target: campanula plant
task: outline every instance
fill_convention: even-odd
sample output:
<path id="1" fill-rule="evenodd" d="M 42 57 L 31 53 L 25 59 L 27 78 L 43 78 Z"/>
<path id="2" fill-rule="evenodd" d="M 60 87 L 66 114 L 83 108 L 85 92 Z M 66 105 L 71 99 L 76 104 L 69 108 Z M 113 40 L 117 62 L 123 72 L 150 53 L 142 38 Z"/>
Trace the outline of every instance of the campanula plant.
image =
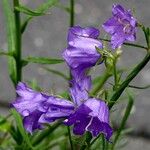
<path id="1" fill-rule="evenodd" d="M 33 10 L 25 6 L 18 0 L 13 0 L 13 6 L 6 0 L 2 0 L 7 32 L 8 46 L 8 51 L 0 51 L 0 55 L 5 55 L 8 61 L 9 76 L 16 90 L 16 97 L 10 103 L 10 115 L 0 118 L 0 132 L 2 128 L 2 139 L 0 149 L 21 150 L 47 150 L 56 149 L 64 150 L 68 149 L 75 150 L 111 150 L 115 150 L 120 143 L 120 140 L 126 131 L 125 125 L 132 109 L 134 102 L 133 94 L 131 91 L 130 83 L 147 64 L 150 59 L 150 29 L 141 24 L 136 18 L 131 10 L 120 4 L 113 4 L 112 9 L 112 16 L 107 21 L 100 25 L 110 39 L 104 38 L 100 34 L 100 29 L 90 25 L 84 27 L 75 24 L 75 0 L 70 0 L 69 7 L 64 6 L 57 0 L 48 1 L 40 5 L 37 9 Z M 22 58 L 22 35 L 27 30 L 27 26 L 33 18 L 47 14 L 47 10 L 53 6 L 58 7 L 66 11 L 70 16 L 70 24 L 68 28 L 67 42 L 67 46 L 60 49 L 62 58 L 38 57 L 31 56 L 26 58 Z M 28 63 L 48 64 L 46 65 L 63 63 L 64 61 L 69 70 L 67 77 L 63 71 L 48 69 L 47 70 L 54 74 L 64 78 L 68 84 L 68 90 L 64 89 L 64 93 L 52 94 L 46 93 L 38 86 L 22 80 L 23 72 L 23 67 L 28 67 Z M 122 55 L 122 47 L 125 45 L 145 49 L 146 55 L 128 74 L 124 70 L 119 68 L 117 64 Z M 127 104 L 123 115 L 117 127 L 110 113 L 116 113 L 112 108 L 121 102 L 123 91 Z M 143 32 L 147 46 L 139 45 L 135 44 L 136 40 L 136 32 L 141 29 Z M 101 74 L 97 75 L 94 71 L 103 68 Z M 125 73 L 128 75 L 121 77 Z M 131 87 L 138 88 L 136 86 Z M 104 85 L 110 83 L 106 86 Z"/>

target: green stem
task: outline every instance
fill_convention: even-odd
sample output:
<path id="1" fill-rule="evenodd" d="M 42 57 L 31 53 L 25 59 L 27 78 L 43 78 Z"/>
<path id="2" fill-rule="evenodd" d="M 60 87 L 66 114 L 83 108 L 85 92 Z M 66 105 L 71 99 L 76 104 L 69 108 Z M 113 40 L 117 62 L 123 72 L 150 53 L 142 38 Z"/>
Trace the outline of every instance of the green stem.
<path id="1" fill-rule="evenodd" d="M 74 15 L 75 17 L 74 12 L 74 0 L 70 0 L 70 27 L 74 26 L 74 17 L 75 19 Z"/>
<path id="2" fill-rule="evenodd" d="M 114 150 L 116 144 L 121 134 L 121 132 L 124 128 L 127 120 L 129 116 L 132 109 L 133 104 L 133 100 L 132 96 L 129 95 L 129 100 L 125 113 L 123 117 L 119 128 L 116 134 L 114 141 L 112 145 L 111 150 Z"/>
<path id="3" fill-rule="evenodd" d="M 99 79 L 99 83 L 97 83 L 96 87 L 91 91 L 91 95 L 94 95 L 98 93 L 101 89 L 105 83 L 111 75 L 111 72 L 110 74 L 109 70 L 106 69 L 106 70 L 103 75 L 101 79 L 100 81 Z"/>
<path id="4" fill-rule="evenodd" d="M 105 150 L 105 138 L 103 134 L 101 135 L 102 141 L 102 150 Z"/>
<path id="5" fill-rule="evenodd" d="M 123 45 L 125 45 L 133 47 L 141 48 L 147 50 L 147 47 L 141 45 L 129 43 L 124 42 L 126 43 L 123 43 Z M 100 38 L 100 40 L 108 42 L 111 42 L 111 40 Z"/>
<path id="6" fill-rule="evenodd" d="M 115 64 L 113 64 L 114 66 L 113 65 L 114 71 L 114 77 L 115 87 L 114 85 L 115 89 L 116 89 L 118 85 L 118 81 L 117 70 L 116 65 L 116 61 L 115 59 L 113 63 Z"/>
<path id="7" fill-rule="evenodd" d="M 45 138 L 46 137 L 48 136 L 56 129 L 62 124 L 62 120 L 61 120 L 56 123 L 51 127 L 50 127 L 47 129 L 41 132 L 41 134 L 34 139 L 33 138 L 32 145 L 34 146 L 40 144 Z"/>
<path id="8" fill-rule="evenodd" d="M 13 0 L 14 8 L 15 20 L 16 36 L 15 42 L 16 42 L 15 57 L 16 63 L 16 67 L 17 83 L 20 81 L 21 81 L 22 75 L 22 68 L 21 53 L 21 38 L 22 40 L 21 33 L 21 25 L 20 16 L 20 12 L 15 9 L 15 7 L 19 7 L 19 0 Z"/>
<path id="9" fill-rule="evenodd" d="M 73 27 L 74 25 L 74 19 L 75 21 L 74 17 L 75 19 L 74 10 L 74 2 L 75 4 L 74 0 L 70 0 L 70 27 Z M 72 76 L 71 71 L 70 69 L 70 74 L 69 78 L 72 79 Z M 70 84 L 69 86 L 71 86 Z"/>
<path id="10" fill-rule="evenodd" d="M 69 139 L 71 150 L 75 149 L 73 148 L 73 144 L 71 136 L 70 127 L 69 126 L 67 127 Z"/>
<path id="11" fill-rule="evenodd" d="M 112 107 L 119 98 L 125 89 L 134 78 L 145 66 L 149 61 L 150 59 L 150 53 L 147 53 L 147 54 L 144 58 L 131 72 L 126 78 L 124 81 L 116 91 L 113 95 L 110 100 L 109 106 L 110 110 Z"/>

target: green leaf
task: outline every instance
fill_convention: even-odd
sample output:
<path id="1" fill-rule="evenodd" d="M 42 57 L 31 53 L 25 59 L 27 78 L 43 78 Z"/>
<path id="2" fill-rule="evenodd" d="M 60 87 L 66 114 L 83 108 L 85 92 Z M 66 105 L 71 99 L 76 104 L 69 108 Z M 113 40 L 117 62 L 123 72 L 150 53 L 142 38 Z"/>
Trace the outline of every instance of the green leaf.
<path id="1" fill-rule="evenodd" d="M 0 116 L 0 131 L 7 132 L 8 132 L 9 128 L 10 130 L 11 125 L 4 117 Z"/>
<path id="2" fill-rule="evenodd" d="M 0 51 L 0 55 L 9 56 L 13 56 L 13 53 L 11 52 L 6 52 Z"/>
<path id="3" fill-rule="evenodd" d="M 36 146 L 36 145 L 40 144 L 43 140 L 51 134 L 61 125 L 63 120 L 61 118 L 59 121 L 54 124 L 54 125 L 49 127 L 41 132 L 41 134 L 39 134 L 36 138 L 32 140 L 32 144 Z"/>
<path id="4" fill-rule="evenodd" d="M 55 5 L 57 5 L 55 4 L 59 1 L 57 0 L 46 0 L 48 1 L 44 3 L 39 6 L 36 10 L 39 12 L 44 13 L 45 12 L 50 8 Z"/>
<path id="5" fill-rule="evenodd" d="M 121 134 L 121 133 L 125 126 L 128 118 L 132 109 L 134 101 L 133 96 L 132 97 L 131 92 L 129 92 L 131 93 L 127 92 L 129 100 L 128 104 L 126 108 L 126 110 L 123 117 L 121 121 L 120 127 L 118 129 L 115 137 L 113 143 L 112 148 L 113 146 L 112 150 L 114 148 Z"/>
<path id="6" fill-rule="evenodd" d="M 59 76 L 68 81 L 69 79 L 69 77 L 61 72 L 53 69 L 51 69 L 47 67 L 43 67 L 43 69 L 49 72 Z"/>
<path id="7" fill-rule="evenodd" d="M 16 34 L 15 22 L 13 12 L 10 6 L 10 2 L 7 0 L 2 0 L 3 7 L 2 7 L 4 11 L 6 22 L 7 37 L 8 43 L 8 49 L 10 53 L 14 52 L 16 47 L 15 41 L 16 37 L 15 32 Z M 15 65 L 16 66 L 14 58 L 9 57 L 9 61 L 8 63 L 9 67 L 9 71 L 10 77 L 14 84 L 15 86 L 16 84 L 17 78 L 16 73 L 16 69 Z"/>
<path id="8" fill-rule="evenodd" d="M 35 11 L 28 8 L 24 6 L 19 5 L 21 6 L 17 7 L 15 7 L 16 10 L 21 12 L 30 16 L 38 16 L 45 15 L 45 13 Z"/>
<path id="9" fill-rule="evenodd" d="M 22 34 L 25 30 L 30 20 L 32 20 L 34 18 L 31 16 L 27 18 L 24 22 L 21 27 L 21 32 Z"/>
<path id="10" fill-rule="evenodd" d="M 23 126 L 22 119 L 20 115 L 19 115 L 15 109 L 11 109 L 11 111 L 13 115 L 16 120 L 18 128 L 21 134 L 25 141 L 31 149 L 33 149 L 32 146 L 32 145 L 28 136 L 28 135 L 25 130 Z"/>
<path id="11" fill-rule="evenodd" d="M 46 0 L 48 1 L 42 4 L 41 4 L 35 11 L 29 10 L 36 13 L 37 15 L 37 13 L 42 14 L 44 15 L 47 10 L 53 6 L 57 4 L 56 3 L 59 1 L 57 0 Z M 22 25 L 21 29 L 21 33 L 23 33 L 25 30 L 29 22 L 29 21 L 33 19 L 33 16 L 28 16 L 27 18 Z"/>
<path id="12" fill-rule="evenodd" d="M 29 57 L 24 60 L 24 61 L 33 63 L 44 64 L 58 64 L 64 62 L 64 60 L 55 58 L 51 58 L 39 57 Z"/>

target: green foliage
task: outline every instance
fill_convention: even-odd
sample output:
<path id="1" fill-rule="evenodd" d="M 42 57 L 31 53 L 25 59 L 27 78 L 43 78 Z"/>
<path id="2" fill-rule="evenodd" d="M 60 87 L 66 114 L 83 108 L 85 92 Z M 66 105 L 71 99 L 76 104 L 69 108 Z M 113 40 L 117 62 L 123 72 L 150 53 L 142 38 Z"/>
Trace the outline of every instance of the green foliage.
<path id="1" fill-rule="evenodd" d="M 7 32 L 8 48 L 10 54 L 11 52 L 11 54 L 15 52 L 16 46 L 15 40 L 16 38 L 15 32 L 16 34 L 15 22 L 12 9 L 11 10 L 10 4 L 8 0 L 2 0 L 3 8 L 6 20 L 6 28 Z M 9 71 L 10 77 L 12 81 L 14 84 L 15 86 L 17 81 L 16 67 L 16 63 L 14 58 L 10 57 L 9 58 L 8 64 L 9 66 Z"/>
<path id="2" fill-rule="evenodd" d="M 16 120 L 17 124 L 17 128 L 20 134 L 23 138 L 23 139 L 26 143 L 29 148 L 33 149 L 32 146 L 30 139 L 24 128 L 22 123 L 22 119 L 20 115 L 18 114 L 19 113 L 15 111 L 17 110 L 12 109 L 11 111 L 13 115 Z"/>
<path id="3" fill-rule="evenodd" d="M 28 8 L 25 6 L 20 6 L 15 9 L 17 9 L 22 12 L 28 15 L 29 15 L 25 21 L 23 23 L 21 28 L 21 32 L 22 34 L 25 30 L 30 20 L 31 20 L 36 16 L 40 16 L 45 15 L 48 10 L 49 9 L 53 6 L 55 6 L 58 2 L 58 0 L 46 0 L 48 1 L 44 3 L 39 6 L 36 10 L 32 10 Z"/>
<path id="4" fill-rule="evenodd" d="M 45 64 L 57 64 L 65 62 L 63 61 L 65 60 L 55 58 L 51 58 L 41 57 L 29 57 L 23 60 L 23 61 L 27 63 L 28 65 L 28 63 L 32 63 Z"/>

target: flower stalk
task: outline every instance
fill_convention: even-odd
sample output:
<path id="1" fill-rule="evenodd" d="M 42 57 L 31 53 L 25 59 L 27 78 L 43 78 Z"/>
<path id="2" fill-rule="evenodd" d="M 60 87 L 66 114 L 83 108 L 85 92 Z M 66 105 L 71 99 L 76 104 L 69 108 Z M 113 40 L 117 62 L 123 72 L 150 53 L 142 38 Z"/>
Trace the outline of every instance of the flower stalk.
<path id="1" fill-rule="evenodd" d="M 70 0 L 70 27 L 73 27 L 74 25 L 74 19 L 75 21 L 74 17 L 75 19 L 74 14 L 75 14 L 74 11 L 74 4 L 75 4 L 74 0 Z"/>
<path id="2" fill-rule="evenodd" d="M 144 58 L 131 72 L 126 78 L 120 86 L 113 95 L 110 100 L 109 106 L 110 110 L 119 98 L 125 89 L 129 84 L 136 76 L 146 65 L 149 61 L 150 59 L 150 53 L 148 52 Z"/>
<path id="3" fill-rule="evenodd" d="M 134 102 L 132 96 L 128 94 L 129 100 L 128 104 L 126 108 L 126 110 L 122 119 L 119 129 L 118 129 L 116 134 L 112 145 L 111 150 L 114 150 L 115 148 L 115 146 L 121 134 L 121 133 L 125 126 L 127 120 L 129 116 L 132 109 L 133 103 Z"/>
<path id="4" fill-rule="evenodd" d="M 19 0 L 15 0 L 13 1 L 14 7 L 14 12 L 15 23 L 16 33 L 14 34 L 16 34 L 15 38 L 16 36 L 15 40 L 16 46 L 15 52 L 16 68 L 16 80 L 17 80 L 16 82 L 17 84 L 20 80 L 21 82 L 22 74 L 22 68 L 21 53 L 21 26 L 20 13 L 19 11 L 15 9 L 17 7 L 19 7 Z"/>

